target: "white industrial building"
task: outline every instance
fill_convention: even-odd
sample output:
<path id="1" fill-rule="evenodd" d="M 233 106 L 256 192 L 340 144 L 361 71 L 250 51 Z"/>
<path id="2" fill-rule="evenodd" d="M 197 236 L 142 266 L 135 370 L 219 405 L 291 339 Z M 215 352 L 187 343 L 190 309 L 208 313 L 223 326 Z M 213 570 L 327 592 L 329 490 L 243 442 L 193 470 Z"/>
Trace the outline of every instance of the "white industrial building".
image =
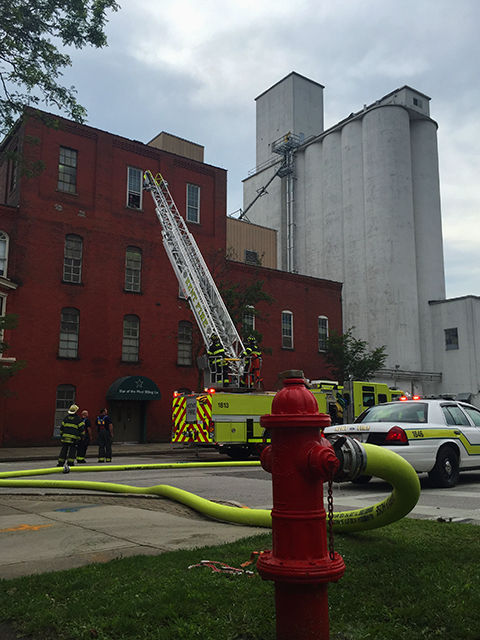
<path id="1" fill-rule="evenodd" d="M 429 112 L 429 97 L 408 86 L 395 90 L 326 130 L 323 126 L 323 86 L 294 72 L 257 97 L 256 169 L 244 182 L 244 210 L 249 221 L 278 230 L 278 268 L 298 273 L 343 282 L 344 329 L 354 326 L 356 336 L 367 341 L 371 348 L 386 345 L 388 359 L 379 379 L 416 392 L 431 393 L 472 394 L 472 400 L 480 400 L 480 298 L 473 296 L 451 300 L 445 300 L 445 286 L 436 125 Z"/>

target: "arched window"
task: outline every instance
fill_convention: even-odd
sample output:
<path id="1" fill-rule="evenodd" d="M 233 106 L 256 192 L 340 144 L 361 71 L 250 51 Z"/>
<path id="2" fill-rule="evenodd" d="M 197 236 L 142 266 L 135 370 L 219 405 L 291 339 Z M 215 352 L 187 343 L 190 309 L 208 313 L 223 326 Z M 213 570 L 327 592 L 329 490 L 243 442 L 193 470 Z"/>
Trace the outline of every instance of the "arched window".
<path id="1" fill-rule="evenodd" d="M 9 239 L 8 235 L 4 232 L 0 230 L 0 276 L 5 277 L 7 276 L 8 257 Z"/>
<path id="2" fill-rule="evenodd" d="M 328 318 L 325 316 L 318 316 L 318 351 L 321 352 L 326 351 L 327 347 L 328 335 L 329 335 L 328 330 Z"/>
<path id="3" fill-rule="evenodd" d="M 180 321 L 178 324 L 178 342 L 177 363 L 178 365 L 191 366 L 193 362 L 192 352 L 193 338 L 193 330 L 192 323 L 188 321 Z"/>
<path id="4" fill-rule="evenodd" d="M 75 400 L 76 391 L 75 386 L 68 384 L 62 384 L 57 386 L 56 396 L 56 400 L 54 422 L 54 430 L 53 437 L 59 437 L 60 433 L 60 426 L 63 419 L 67 413 L 68 409 Z"/>
<path id="5" fill-rule="evenodd" d="M 79 322 L 79 313 L 78 309 L 72 308 L 63 308 L 61 312 L 60 332 L 59 341 L 59 347 L 58 356 L 64 358 L 78 358 Z"/>
<path id="6" fill-rule="evenodd" d="M 140 292 L 141 290 L 141 279 L 142 257 L 142 253 L 140 249 L 136 247 L 130 246 L 126 248 L 125 267 L 125 291 Z"/>
<path id="7" fill-rule="evenodd" d="M 289 349 L 293 349 L 293 314 L 290 310 L 282 311 L 281 320 L 282 342 L 282 348 Z"/>
<path id="8" fill-rule="evenodd" d="M 138 316 L 134 315 L 124 315 L 123 326 L 122 353 L 122 361 L 129 362 L 137 362 L 139 359 L 139 326 L 140 322 Z"/>
<path id="9" fill-rule="evenodd" d="M 81 283 L 82 265 L 83 241 L 80 236 L 72 234 L 68 234 L 65 238 L 64 252 L 63 281 L 71 283 Z"/>

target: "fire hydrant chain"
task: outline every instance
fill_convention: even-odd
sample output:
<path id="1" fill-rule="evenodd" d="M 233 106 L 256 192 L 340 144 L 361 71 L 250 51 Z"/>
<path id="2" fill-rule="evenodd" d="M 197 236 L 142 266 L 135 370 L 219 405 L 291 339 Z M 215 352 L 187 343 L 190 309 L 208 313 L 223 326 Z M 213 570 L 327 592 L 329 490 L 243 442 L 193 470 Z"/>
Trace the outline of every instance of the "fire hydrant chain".
<path id="1" fill-rule="evenodd" d="M 333 480 L 329 479 L 328 483 L 327 502 L 327 508 L 328 530 L 328 541 L 329 555 L 331 560 L 333 561 L 335 557 L 334 546 L 333 519 L 334 515 L 333 506 Z"/>

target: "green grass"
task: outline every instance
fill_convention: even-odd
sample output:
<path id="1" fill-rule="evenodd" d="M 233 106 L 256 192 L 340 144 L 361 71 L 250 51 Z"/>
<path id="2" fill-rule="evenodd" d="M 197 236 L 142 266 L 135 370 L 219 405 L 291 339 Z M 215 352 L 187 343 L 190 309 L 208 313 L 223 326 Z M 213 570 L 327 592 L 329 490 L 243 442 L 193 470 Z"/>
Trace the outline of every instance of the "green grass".
<path id="1" fill-rule="evenodd" d="M 256 572 L 254 576 L 214 573 L 206 568 L 187 568 L 203 559 L 218 560 L 237 567 L 250 558 L 250 552 L 271 547 L 271 535 L 265 534 L 231 544 L 188 551 L 173 552 L 153 557 L 140 556 L 77 569 L 0 582 L 0 621 L 35 640 L 67 639 L 130 640 L 275 640 L 274 594 L 273 583 L 262 581 Z M 331 640 L 424 640 L 441 639 L 480 640 L 478 609 L 480 601 L 480 529 L 471 525 L 405 519 L 385 528 L 353 535 L 336 535 L 335 548 L 343 556 L 347 567 L 344 577 L 338 583 L 328 585 Z"/>

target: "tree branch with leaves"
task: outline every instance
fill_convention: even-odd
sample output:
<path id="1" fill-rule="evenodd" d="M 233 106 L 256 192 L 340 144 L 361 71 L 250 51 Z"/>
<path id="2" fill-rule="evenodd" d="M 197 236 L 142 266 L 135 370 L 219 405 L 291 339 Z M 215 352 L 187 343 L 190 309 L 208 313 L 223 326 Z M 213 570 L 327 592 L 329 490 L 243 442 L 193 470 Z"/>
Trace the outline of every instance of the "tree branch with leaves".
<path id="1" fill-rule="evenodd" d="M 4 316 L 0 316 L 0 356 L 2 356 L 0 359 L 0 395 L 9 395 L 9 392 L 7 388 L 7 382 L 11 377 L 26 366 L 25 361 L 13 361 L 6 359 L 8 358 L 3 359 L 3 355 L 8 349 L 8 344 L 3 340 L 4 331 L 16 328 L 18 324 L 18 317 L 14 314 L 9 314 Z"/>
<path id="2" fill-rule="evenodd" d="M 71 57 L 60 48 L 72 46 L 80 49 L 88 45 L 100 48 L 108 44 L 104 30 L 107 10 L 117 11 L 119 7 L 115 0 L 0 0 L 0 133 L 6 136 L 25 106 L 37 106 L 42 102 L 67 112 L 68 116 L 78 122 L 85 122 L 86 110 L 77 102 L 75 87 L 63 87 L 59 81 L 64 68 L 71 66 Z"/>
<path id="3" fill-rule="evenodd" d="M 349 379 L 367 381 L 384 365 L 387 355 L 385 351 L 386 347 L 382 346 L 372 350 L 368 350 L 368 344 L 366 341 L 356 338 L 353 334 L 355 327 L 351 327 L 341 335 L 333 329 L 327 341 L 326 358 L 331 367 L 332 372 L 339 381 L 343 382 Z"/>

